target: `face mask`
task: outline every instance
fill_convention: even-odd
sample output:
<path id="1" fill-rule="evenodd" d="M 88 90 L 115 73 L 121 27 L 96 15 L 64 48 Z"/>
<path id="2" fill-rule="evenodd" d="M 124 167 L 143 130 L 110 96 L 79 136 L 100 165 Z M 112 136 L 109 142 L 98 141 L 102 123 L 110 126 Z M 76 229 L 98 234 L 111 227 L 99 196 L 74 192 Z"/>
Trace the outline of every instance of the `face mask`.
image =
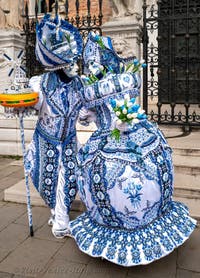
<path id="1" fill-rule="evenodd" d="M 90 61 L 88 65 L 89 70 L 92 74 L 96 75 L 100 73 L 103 69 L 104 67 L 98 63 L 93 61 Z"/>
<path id="2" fill-rule="evenodd" d="M 73 77 L 78 75 L 78 67 L 77 63 L 73 63 L 67 66 L 67 67 L 63 69 L 64 73 L 69 77 Z"/>

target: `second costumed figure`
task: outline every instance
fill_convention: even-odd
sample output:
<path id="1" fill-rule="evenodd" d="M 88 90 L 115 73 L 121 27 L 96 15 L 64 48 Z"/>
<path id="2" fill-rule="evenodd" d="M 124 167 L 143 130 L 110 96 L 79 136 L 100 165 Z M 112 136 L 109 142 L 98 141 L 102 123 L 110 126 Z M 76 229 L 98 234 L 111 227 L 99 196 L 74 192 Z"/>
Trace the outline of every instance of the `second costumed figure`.
<path id="1" fill-rule="evenodd" d="M 195 228 L 196 221 L 189 216 L 188 210 L 184 204 L 172 200 L 173 186 L 173 167 L 171 155 L 172 151 L 158 127 L 147 120 L 144 113 L 136 102 L 136 98 L 138 94 L 140 85 L 137 77 L 137 88 L 121 100 L 111 99 L 110 104 L 106 101 L 103 106 L 95 106 L 96 121 L 98 129 L 92 135 L 88 141 L 78 154 L 78 168 L 77 172 L 79 193 L 82 200 L 86 204 L 87 211 L 70 223 L 71 231 L 80 250 L 93 257 L 102 257 L 114 263 L 124 266 L 131 266 L 150 263 L 170 253 L 187 239 Z M 100 37 L 90 34 L 84 52 L 85 66 L 100 68 L 96 72 L 96 82 L 93 76 L 85 81 L 89 83 L 93 80 L 96 85 L 102 74 L 107 77 L 115 71 L 119 72 L 120 58 L 117 63 L 117 55 L 114 51 L 111 44 L 106 44 L 106 38 Z M 113 130 L 119 131 L 118 136 L 113 136 Z M 133 71 L 138 67 L 136 61 Z M 111 69 L 106 74 L 107 69 Z"/>

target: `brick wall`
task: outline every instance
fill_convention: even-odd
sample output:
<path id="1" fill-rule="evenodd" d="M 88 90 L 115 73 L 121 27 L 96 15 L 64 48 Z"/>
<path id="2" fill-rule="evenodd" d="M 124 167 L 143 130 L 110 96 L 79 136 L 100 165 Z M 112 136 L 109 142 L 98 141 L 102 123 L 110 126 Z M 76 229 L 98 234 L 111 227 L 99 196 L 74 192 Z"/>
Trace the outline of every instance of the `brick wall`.
<path id="1" fill-rule="evenodd" d="M 112 8 L 111 10 L 112 5 L 110 0 L 103 0 L 102 10 L 103 16 L 103 22 L 106 22 L 112 15 Z M 90 11 L 91 15 L 98 15 L 99 13 L 99 1 L 97 0 L 91 0 L 91 6 Z M 79 3 L 80 3 L 79 14 L 80 16 L 87 15 L 87 0 L 80 0 Z M 75 0 L 69 0 L 69 17 L 74 16 L 76 15 L 75 2 Z"/>

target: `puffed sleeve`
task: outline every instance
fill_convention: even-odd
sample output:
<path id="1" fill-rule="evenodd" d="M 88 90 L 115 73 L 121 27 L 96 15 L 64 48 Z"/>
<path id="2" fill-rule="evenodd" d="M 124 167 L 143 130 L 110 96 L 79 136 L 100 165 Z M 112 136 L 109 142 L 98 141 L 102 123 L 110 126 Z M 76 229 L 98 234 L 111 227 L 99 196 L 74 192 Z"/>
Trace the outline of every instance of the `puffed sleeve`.
<path id="1" fill-rule="evenodd" d="M 38 93 L 39 95 L 39 100 L 35 106 L 33 107 L 37 110 L 39 110 L 41 108 L 43 101 L 43 94 L 41 88 L 41 81 L 42 77 L 41 75 L 39 76 L 33 76 L 29 81 L 29 85 L 32 89 L 33 91 Z"/>
<path id="2" fill-rule="evenodd" d="M 112 96 L 118 97 L 122 97 L 125 93 L 129 93 L 133 96 L 138 96 L 139 92 L 138 90 L 140 85 L 139 78 L 135 73 L 124 73 L 120 74 L 110 74 L 105 77 L 105 78 L 90 85 L 88 85 L 84 86 L 83 98 L 84 106 L 87 108 L 92 107 L 96 105 L 98 105 L 105 101 L 105 99 L 106 99 Z"/>

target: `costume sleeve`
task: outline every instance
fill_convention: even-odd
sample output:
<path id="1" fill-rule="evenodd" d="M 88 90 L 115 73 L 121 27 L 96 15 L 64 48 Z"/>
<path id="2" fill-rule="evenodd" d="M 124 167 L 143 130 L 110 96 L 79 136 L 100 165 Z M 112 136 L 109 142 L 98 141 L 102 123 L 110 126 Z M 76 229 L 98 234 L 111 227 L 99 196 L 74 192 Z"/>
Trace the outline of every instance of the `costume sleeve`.
<path id="1" fill-rule="evenodd" d="M 41 88 L 41 81 L 42 77 L 41 75 L 39 76 L 33 76 L 29 81 L 29 85 L 32 89 L 33 91 L 38 93 L 39 95 L 39 100 L 35 106 L 33 107 L 37 110 L 39 110 L 42 105 L 43 99 L 43 94 Z"/>
<path id="2" fill-rule="evenodd" d="M 138 89 L 140 85 L 139 78 L 136 74 L 132 73 L 123 73 L 121 74 L 110 74 L 103 79 L 92 84 L 93 85 L 88 85 L 84 86 L 83 94 L 82 98 L 83 100 L 83 104 L 86 108 L 93 107 L 100 104 L 110 97 L 123 97 L 124 94 L 127 93 L 131 94 L 133 96 L 138 96 L 139 92 Z"/>

